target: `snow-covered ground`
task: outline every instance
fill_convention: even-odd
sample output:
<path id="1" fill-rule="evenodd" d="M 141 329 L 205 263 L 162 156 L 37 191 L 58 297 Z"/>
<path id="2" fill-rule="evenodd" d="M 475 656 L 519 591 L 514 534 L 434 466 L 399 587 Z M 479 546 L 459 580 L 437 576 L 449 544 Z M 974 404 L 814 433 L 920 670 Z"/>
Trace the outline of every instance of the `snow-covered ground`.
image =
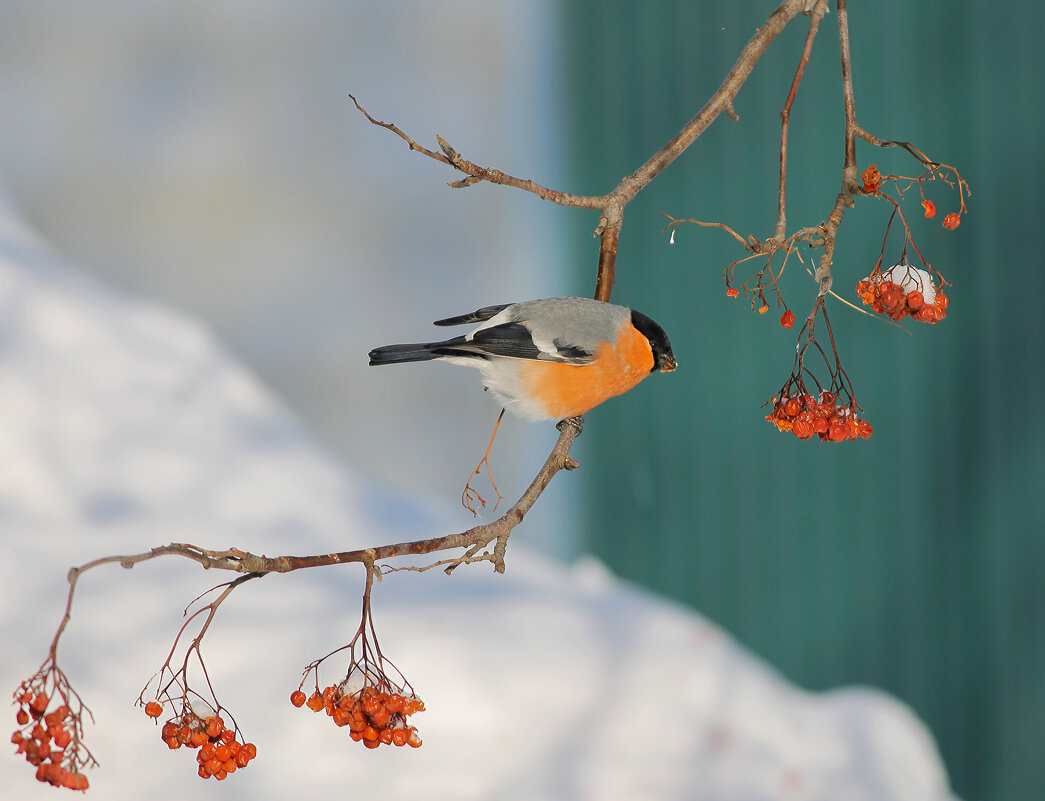
<path id="1" fill-rule="evenodd" d="M 259 750 L 257 761 L 220 784 L 198 779 L 190 752 L 168 752 L 151 722 L 132 703 L 166 654 L 184 605 L 221 579 L 182 559 L 156 560 L 128 570 L 106 565 L 85 575 L 59 660 L 97 717 L 87 736 L 102 766 L 90 775 L 95 799 L 187 798 L 578 799 L 787 799 L 932 801 L 953 798 L 931 737 L 906 707 L 872 688 L 848 688 L 814 695 L 792 685 L 699 615 L 620 582 L 591 560 L 566 569 L 526 551 L 523 524 L 510 544 L 507 575 L 495 576 L 487 564 L 461 568 L 454 575 L 394 573 L 374 589 L 375 618 L 383 648 L 416 687 L 429 709 L 413 718 L 424 739 L 423 748 L 366 751 L 323 716 L 292 708 L 287 699 L 307 662 L 347 641 L 358 621 L 362 573 L 356 565 L 267 577 L 234 592 L 206 640 L 204 650 L 215 689 Z M 66 569 L 96 556 L 135 552 L 173 541 L 275 554 L 323 552 L 448 533 L 460 525 L 339 467 L 297 422 L 200 324 L 153 303 L 114 292 L 56 256 L 5 209 L 0 208 L 0 614 L 6 644 L 0 655 L 0 685 L 11 690 L 41 662 L 63 607 Z M 55 798 L 60 791 L 38 784 L 22 758 L 0 758 L 3 798 Z"/>

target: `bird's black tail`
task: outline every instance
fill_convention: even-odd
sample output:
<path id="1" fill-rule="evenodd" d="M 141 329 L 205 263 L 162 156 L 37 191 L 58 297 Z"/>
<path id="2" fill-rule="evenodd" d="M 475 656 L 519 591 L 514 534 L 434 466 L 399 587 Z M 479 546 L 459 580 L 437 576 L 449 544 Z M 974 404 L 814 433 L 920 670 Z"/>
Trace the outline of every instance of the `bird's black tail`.
<path id="1" fill-rule="evenodd" d="M 404 344 L 392 345 L 375 348 L 368 353 L 370 366 L 379 365 L 433 360 L 444 356 L 459 355 L 476 355 L 455 350 L 455 346 L 460 346 L 466 342 L 464 335 L 443 341 L 434 343 Z"/>

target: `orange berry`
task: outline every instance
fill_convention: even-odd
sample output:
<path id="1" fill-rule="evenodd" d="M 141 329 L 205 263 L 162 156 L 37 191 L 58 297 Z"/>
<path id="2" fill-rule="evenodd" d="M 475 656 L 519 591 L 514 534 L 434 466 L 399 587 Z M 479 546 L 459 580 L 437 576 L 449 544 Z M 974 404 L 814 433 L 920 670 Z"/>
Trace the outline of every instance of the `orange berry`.
<path id="1" fill-rule="evenodd" d="M 48 696 L 45 693 L 41 692 L 35 695 L 30 705 L 31 710 L 38 716 L 43 714 L 47 707 L 49 700 Z"/>
<path id="2" fill-rule="evenodd" d="M 794 312 L 790 310 L 786 310 L 781 318 L 781 325 L 786 328 L 790 329 L 793 325 L 795 321 L 795 316 Z"/>
<path id="3" fill-rule="evenodd" d="M 902 297 L 898 289 L 891 289 L 885 290 L 883 289 L 879 297 L 880 305 L 887 311 L 891 311 L 900 305 Z"/>
<path id="4" fill-rule="evenodd" d="M 731 298 L 736 298 L 739 294 L 739 290 L 732 287 L 728 287 L 726 291 L 727 296 Z"/>
<path id="5" fill-rule="evenodd" d="M 391 715 L 386 706 L 380 706 L 374 714 L 370 716 L 373 724 L 379 728 L 387 725 Z"/>
<path id="6" fill-rule="evenodd" d="M 408 737 L 407 743 L 412 747 L 416 748 L 422 746 L 422 741 L 418 733 L 416 728 L 412 727 L 409 730 L 410 733 Z"/>
<path id="7" fill-rule="evenodd" d="M 249 753 L 244 749 L 238 752 L 235 756 L 235 761 L 237 766 L 241 768 L 245 767 L 248 763 L 250 759 Z"/>
<path id="8" fill-rule="evenodd" d="M 201 764 L 198 768 L 198 774 L 200 778 L 206 779 L 210 777 L 211 773 L 207 770 L 205 766 Z"/>
<path id="9" fill-rule="evenodd" d="M 758 308 L 758 312 L 761 314 L 765 314 L 768 310 L 769 309 L 768 305 L 763 304 L 763 305 Z"/>
<path id="10" fill-rule="evenodd" d="M 913 290 L 907 294 L 906 302 L 909 308 L 916 311 L 924 305 L 924 297 L 922 293 L 916 290 Z"/>
<path id="11" fill-rule="evenodd" d="M 372 725 L 368 725 L 363 731 L 362 735 L 364 740 L 377 740 L 379 735 L 376 728 Z"/>
<path id="12" fill-rule="evenodd" d="M 376 713 L 381 706 L 381 702 L 375 697 L 367 697 L 363 703 L 363 710 L 368 715 L 372 715 Z"/>
<path id="13" fill-rule="evenodd" d="M 219 781 L 223 780 L 227 777 L 227 773 L 225 770 L 221 769 L 214 774 L 214 778 Z"/>
<path id="14" fill-rule="evenodd" d="M 924 210 L 924 216 L 927 218 L 931 218 L 935 216 L 936 212 L 936 207 L 934 202 L 929 200 L 923 200 L 921 204 Z"/>
<path id="15" fill-rule="evenodd" d="M 417 712 L 425 711 L 425 706 L 422 700 L 412 695 L 406 702 L 404 707 L 403 714 L 409 716 Z"/>
<path id="16" fill-rule="evenodd" d="M 848 425 L 836 416 L 831 419 L 829 430 L 829 437 L 831 441 L 838 442 L 843 441 L 848 438 L 849 430 Z"/>
<path id="17" fill-rule="evenodd" d="M 299 708 L 304 705 L 307 699 L 305 694 L 302 690 L 297 690 L 292 693 L 290 697 L 290 701 L 294 707 Z"/>
<path id="18" fill-rule="evenodd" d="M 238 767 L 234 758 L 231 757 L 223 763 L 223 770 L 230 774 L 235 772 Z"/>
<path id="19" fill-rule="evenodd" d="M 395 713 L 402 711 L 405 702 L 401 694 L 391 694 L 386 702 L 386 706 L 390 712 Z"/>
<path id="20" fill-rule="evenodd" d="M 349 733 L 350 739 L 354 742 L 359 742 L 362 738 L 362 732 L 352 729 Z"/>
<path id="21" fill-rule="evenodd" d="M 929 306 L 923 306 L 916 312 L 911 315 L 915 317 L 915 319 L 921 322 L 932 323 L 936 323 L 936 312 L 935 307 Z"/>
<path id="22" fill-rule="evenodd" d="M 949 297 L 941 292 L 937 293 L 934 305 L 939 309 L 946 310 L 949 304 Z"/>
<path id="23" fill-rule="evenodd" d="M 220 771 L 222 766 L 222 762 L 216 758 L 213 757 L 202 764 L 207 770 L 209 774 L 213 775 Z"/>
<path id="24" fill-rule="evenodd" d="M 70 743 L 72 738 L 71 733 L 62 727 L 54 736 L 54 741 L 57 746 L 64 749 Z"/>
<path id="25" fill-rule="evenodd" d="M 345 726 L 352 722 L 353 718 L 349 710 L 339 707 L 334 712 L 333 717 L 333 721 L 336 726 L 341 727 Z"/>
<path id="26" fill-rule="evenodd" d="M 215 748 L 215 758 L 220 762 L 224 762 L 230 758 L 231 754 L 229 747 L 225 744 L 221 744 Z"/>
<path id="27" fill-rule="evenodd" d="M 25 726 L 29 721 L 30 717 L 28 713 L 25 709 L 20 708 L 16 714 L 16 721 L 19 726 Z"/>
<path id="28" fill-rule="evenodd" d="M 861 179 L 863 182 L 863 191 L 869 193 L 877 192 L 880 187 L 882 177 L 880 172 L 876 165 L 871 165 L 861 173 Z"/>
<path id="29" fill-rule="evenodd" d="M 943 227 L 949 230 L 953 230 L 960 226 L 960 215 L 952 212 L 946 215 L 943 221 Z"/>
<path id="30" fill-rule="evenodd" d="M 371 749 L 379 747 L 381 743 L 379 740 L 371 740 L 363 739 L 363 743 L 366 747 Z"/>
<path id="31" fill-rule="evenodd" d="M 243 745 L 243 749 L 248 753 L 249 759 L 253 759 L 256 757 L 257 751 L 256 745 L 253 743 L 247 743 Z"/>
<path id="32" fill-rule="evenodd" d="M 798 396 L 788 398 L 784 401 L 783 408 L 786 415 L 792 418 L 797 416 L 802 409 L 802 403 Z"/>
<path id="33" fill-rule="evenodd" d="M 400 728 L 392 731 L 392 741 L 395 746 L 400 747 L 406 745 L 408 737 L 408 730 L 404 728 Z"/>
<path id="34" fill-rule="evenodd" d="M 812 421 L 800 417 L 793 422 L 792 433 L 797 437 L 801 439 L 807 439 L 813 436 L 814 431 Z"/>
<path id="35" fill-rule="evenodd" d="M 866 421 L 862 420 L 859 423 L 859 436 L 862 438 L 867 439 L 872 436 L 873 430 L 871 424 Z"/>
<path id="36" fill-rule="evenodd" d="M 156 701 L 150 701 L 145 706 L 145 715 L 155 718 L 159 717 L 163 712 L 163 706 Z"/>
<path id="37" fill-rule="evenodd" d="M 313 712 L 318 712 L 324 708 L 325 704 L 322 695 L 317 691 L 310 696 L 307 701 L 307 705 Z"/>
<path id="38" fill-rule="evenodd" d="M 181 747 L 181 742 L 175 737 L 171 737 L 169 738 L 165 738 L 165 742 L 170 750 L 176 750 Z"/>
<path id="39" fill-rule="evenodd" d="M 188 744 L 195 748 L 198 748 L 209 742 L 209 737 L 205 732 L 199 731 L 195 731 L 190 736 L 190 741 Z"/>

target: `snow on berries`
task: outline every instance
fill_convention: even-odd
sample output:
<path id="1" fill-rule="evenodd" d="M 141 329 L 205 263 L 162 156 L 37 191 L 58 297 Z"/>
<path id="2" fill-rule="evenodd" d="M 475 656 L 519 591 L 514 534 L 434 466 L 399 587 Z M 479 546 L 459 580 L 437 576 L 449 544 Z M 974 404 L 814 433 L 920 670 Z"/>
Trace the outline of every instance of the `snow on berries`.
<path id="1" fill-rule="evenodd" d="M 292 692 L 291 703 L 297 707 L 306 706 L 314 712 L 324 711 L 337 727 L 348 727 L 350 739 L 372 749 L 384 745 L 419 747 L 423 743 L 416 728 L 408 725 L 407 718 L 417 712 L 424 711 L 424 703 L 410 690 L 392 684 L 385 675 L 374 682 L 371 675 L 360 675 L 360 671 L 355 671 L 355 675 L 338 685 L 327 686 L 322 691 L 318 689 L 306 699 L 303 690 Z"/>
<path id="2" fill-rule="evenodd" d="M 773 409 L 765 418 L 781 431 L 789 431 L 800 439 L 809 439 L 816 435 L 823 441 L 832 442 L 871 438 L 873 431 L 871 424 L 860 418 L 854 402 L 839 407 L 836 393 L 821 390 L 817 399 L 805 392 L 798 392 L 793 395 L 782 394 L 772 399 Z"/>
<path id="3" fill-rule="evenodd" d="M 857 283 L 856 292 L 863 302 L 879 314 L 884 314 L 897 321 L 909 316 L 920 322 L 935 323 L 946 317 L 949 300 L 947 296 L 937 289 L 929 272 L 902 261 L 885 271 L 875 270 L 866 278 Z"/>

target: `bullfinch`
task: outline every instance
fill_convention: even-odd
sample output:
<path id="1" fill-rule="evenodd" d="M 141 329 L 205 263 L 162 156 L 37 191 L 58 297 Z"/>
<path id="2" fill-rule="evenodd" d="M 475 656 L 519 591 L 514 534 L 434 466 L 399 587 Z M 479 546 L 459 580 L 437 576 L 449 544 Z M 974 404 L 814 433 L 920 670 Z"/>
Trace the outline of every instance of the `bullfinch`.
<path id="1" fill-rule="evenodd" d="M 651 373 L 675 371 L 677 363 L 666 333 L 655 321 L 635 310 L 587 298 L 563 297 L 484 307 L 471 313 L 436 321 L 437 326 L 451 326 L 479 323 L 471 332 L 439 342 L 378 347 L 369 353 L 370 365 L 437 360 L 478 368 L 487 387 L 505 409 L 527 420 L 565 419 L 580 416 L 606 400 L 626 392 Z"/>

